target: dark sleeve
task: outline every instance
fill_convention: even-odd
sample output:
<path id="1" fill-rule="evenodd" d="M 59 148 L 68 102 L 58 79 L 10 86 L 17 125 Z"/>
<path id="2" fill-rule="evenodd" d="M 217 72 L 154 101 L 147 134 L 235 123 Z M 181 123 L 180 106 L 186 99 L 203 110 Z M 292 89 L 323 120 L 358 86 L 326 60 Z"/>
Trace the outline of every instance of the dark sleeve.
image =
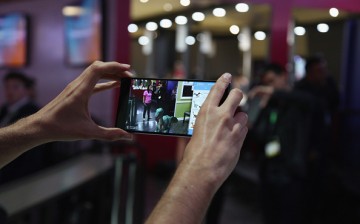
<path id="1" fill-rule="evenodd" d="M 276 90 L 273 94 L 271 100 L 290 102 L 307 106 L 311 106 L 315 103 L 315 99 L 310 94 L 300 90 L 285 91 L 281 90 Z"/>

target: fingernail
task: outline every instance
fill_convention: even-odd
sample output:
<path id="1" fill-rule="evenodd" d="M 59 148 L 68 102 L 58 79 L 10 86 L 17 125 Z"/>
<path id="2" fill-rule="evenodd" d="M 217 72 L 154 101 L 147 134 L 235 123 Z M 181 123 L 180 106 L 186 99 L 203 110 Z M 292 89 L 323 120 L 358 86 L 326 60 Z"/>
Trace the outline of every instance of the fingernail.
<path id="1" fill-rule="evenodd" d="M 128 64 L 121 64 L 127 68 L 130 68 L 132 66 Z"/>
<path id="2" fill-rule="evenodd" d="M 228 82 L 229 83 L 231 83 L 232 77 L 233 76 L 229 73 L 227 73 L 223 74 L 223 76 L 224 80 Z"/>

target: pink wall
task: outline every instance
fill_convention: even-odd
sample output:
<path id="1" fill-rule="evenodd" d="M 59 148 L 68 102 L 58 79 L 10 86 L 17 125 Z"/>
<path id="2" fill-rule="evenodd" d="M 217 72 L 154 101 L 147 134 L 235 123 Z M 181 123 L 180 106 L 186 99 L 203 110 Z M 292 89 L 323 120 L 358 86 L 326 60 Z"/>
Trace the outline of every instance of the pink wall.
<path id="1" fill-rule="evenodd" d="M 30 47 L 29 64 L 26 68 L 18 69 L 37 79 L 37 100 L 40 105 L 46 104 L 53 98 L 71 81 L 83 71 L 84 67 L 71 67 L 65 64 L 64 55 L 65 55 L 64 38 L 64 22 L 62 12 L 62 8 L 67 4 L 75 2 L 71 0 L 35 0 L 30 2 L 24 1 L 19 1 L 15 3 L 0 3 L 0 15 L 12 12 L 22 12 L 29 16 L 30 20 Z M 112 110 L 113 104 L 111 91 L 107 91 L 96 95 L 90 100 L 90 110 L 92 114 L 99 118 L 108 125 L 112 125 Z M 109 0 L 108 3 L 107 19 L 110 27 L 117 27 L 114 24 L 116 20 L 111 16 L 115 13 L 114 4 L 117 0 Z M 115 43 L 115 29 L 108 29 L 107 36 L 108 43 Z M 107 57 L 110 61 L 114 59 L 113 44 L 108 44 Z M 4 103 L 4 95 L 2 91 L 2 82 L 0 82 L 0 103 Z M 0 81 L 7 70 L 5 69 L 0 69 Z"/>

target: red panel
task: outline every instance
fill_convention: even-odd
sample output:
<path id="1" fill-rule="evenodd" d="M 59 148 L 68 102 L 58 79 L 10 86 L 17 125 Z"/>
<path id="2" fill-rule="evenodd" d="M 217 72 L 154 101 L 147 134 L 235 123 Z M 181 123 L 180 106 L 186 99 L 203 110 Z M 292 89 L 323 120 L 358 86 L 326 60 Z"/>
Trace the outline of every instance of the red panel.
<path id="1" fill-rule="evenodd" d="M 176 148 L 177 139 L 170 137 L 164 137 L 145 135 L 136 135 L 137 139 L 140 144 L 145 148 L 147 156 L 147 162 L 148 168 L 153 168 L 155 164 L 160 161 L 169 160 L 175 160 Z M 116 50 L 116 61 L 123 63 L 130 63 L 131 46 L 130 44 L 131 42 L 127 27 L 130 22 L 130 0 L 122 0 L 117 2 L 117 10 L 116 14 L 117 18 L 117 27 Z M 117 105 L 119 91 L 114 91 L 114 119 L 116 116 Z"/>
<path id="2" fill-rule="evenodd" d="M 291 13 L 290 11 L 291 7 L 290 3 L 285 1 L 278 3 L 272 5 L 272 12 L 271 29 L 270 56 L 270 60 L 273 62 L 279 63 L 284 66 L 288 63 L 288 56 L 289 48 L 287 42 L 288 25 L 291 18 Z"/>

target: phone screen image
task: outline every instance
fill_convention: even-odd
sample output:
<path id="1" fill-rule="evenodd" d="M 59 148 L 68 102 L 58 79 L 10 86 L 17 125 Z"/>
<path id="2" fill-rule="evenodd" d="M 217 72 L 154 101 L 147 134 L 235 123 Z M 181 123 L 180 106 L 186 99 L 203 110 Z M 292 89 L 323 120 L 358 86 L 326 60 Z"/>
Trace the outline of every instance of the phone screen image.
<path id="1" fill-rule="evenodd" d="M 200 109 L 215 82 L 213 81 L 174 80 L 156 79 L 122 79 L 121 86 L 116 126 L 131 132 L 166 135 L 190 136 L 192 135 L 197 116 Z"/>

